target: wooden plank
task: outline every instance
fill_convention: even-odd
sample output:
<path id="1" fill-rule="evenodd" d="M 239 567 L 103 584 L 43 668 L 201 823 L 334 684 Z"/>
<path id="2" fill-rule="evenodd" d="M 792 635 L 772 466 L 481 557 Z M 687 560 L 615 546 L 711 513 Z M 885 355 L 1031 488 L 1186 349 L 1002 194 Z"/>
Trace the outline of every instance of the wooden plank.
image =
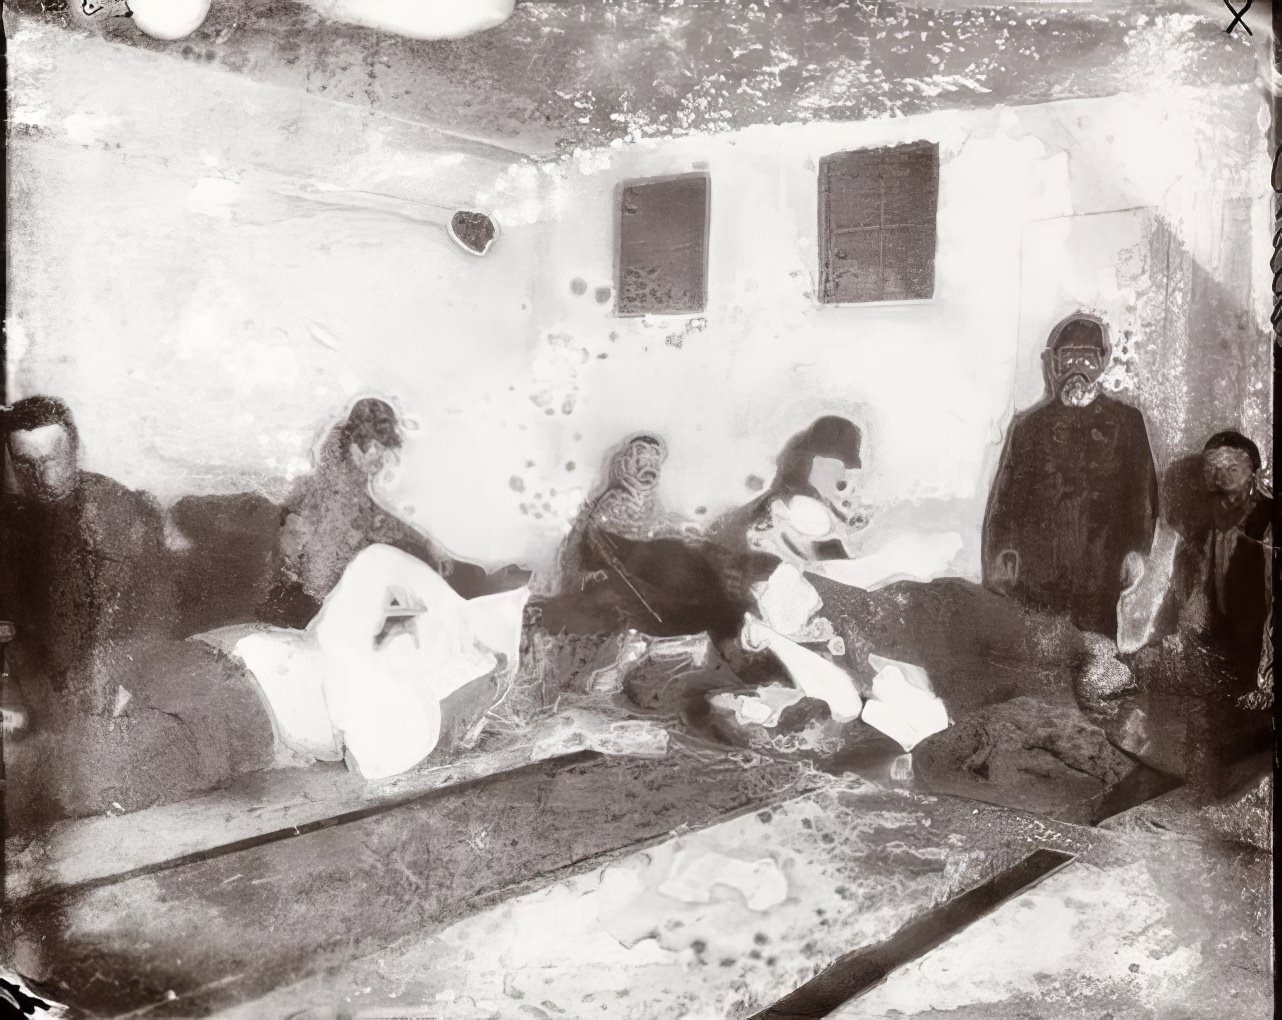
<path id="1" fill-rule="evenodd" d="M 948 798 L 928 798 L 829 777 L 822 790 L 664 841 L 472 914 L 442 929 L 434 929 L 220 1015 L 223 1020 L 247 1020 L 262 1016 L 363 1017 L 422 1016 L 451 1020 L 488 1016 L 608 1017 L 612 1020 L 653 1020 L 660 1017 L 749 1018 L 853 950 L 877 945 L 918 918 L 1016 864 L 1043 845 L 1076 854 L 1093 832 Z"/>
<path id="2" fill-rule="evenodd" d="M 349 814 L 401 803 L 425 793 L 494 776 L 530 765 L 546 752 L 538 749 L 540 740 L 556 730 L 556 716 L 541 722 L 523 739 L 510 745 L 445 764 L 423 766 L 382 782 L 368 782 L 341 763 L 325 763 L 299 769 L 280 769 L 243 776 L 225 789 L 182 802 L 161 805 L 128 814 L 100 816 L 57 823 L 35 839 L 9 839 L 6 844 L 6 898 L 11 903 L 54 888 L 102 882 L 118 876 L 140 873 L 223 846 L 250 841 L 284 830 L 302 829 Z"/>
<path id="3" fill-rule="evenodd" d="M 32 962 L 24 971 L 59 1001 L 97 1016 L 140 1012 L 189 1016 L 255 998 L 321 969 L 383 950 L 405 935 L 422 936 L 482 907 L 687 828 L 696 830 L 740 812 L 793 796 L 819 781 L 800 766 L 768 763 L 750 766 L 677 749 L 665 759 L 648 761 L 603 758 L 569 764 L 547 762 L 503 774 L 343 826 L 111 884 L 47 893 L 6 916 L 4 953 Z"/>
<path id="4" fill-rule="evenodd" d="M 1043 848 L 977 886 L 946 902 L 930 909 L 881 943 L 845 955 L 813 978 L 768 1008 L 754 1015 L 750 1020 L 822 1020 L 839 1007 L 884 981 L 891 973 L 918 958 L 1029 887 L 1072 863 L 1074 855 Z"/>

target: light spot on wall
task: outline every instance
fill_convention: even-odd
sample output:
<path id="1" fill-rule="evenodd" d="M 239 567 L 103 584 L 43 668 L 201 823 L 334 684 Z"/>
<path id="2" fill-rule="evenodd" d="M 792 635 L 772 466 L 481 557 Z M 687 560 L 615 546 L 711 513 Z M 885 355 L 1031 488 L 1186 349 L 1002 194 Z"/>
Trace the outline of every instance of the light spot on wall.
<path id="1" fill-rule="evenodd" d="M 324 15 L 339 21 L 380 29 L 418 39 L 434 40 L 458 39 L 495 28 L 510 16 L 514 8 L 514 0 L 393 0 L 303 0 Z"/>
<path id="2" fill-rule="evenodd" d="M 703 331 L 707 326 L 707 317 L 699 317 L 688 320 L 678 332 L 670 334 L 665 338 L 665 344 L 679 349 L 683 347 L 685 340 L 695 334 Z"/>
<path id="3" fill-rule="evenodd" d="M 157 39 L 166 40 L 177 40 L 189 35 L 201 26 L 209 12 L 210 0 L 131 0 L 131 8 L 134 22 L 140 30 Z"/>
<path id="4" fill-rule="evenodd" d="M 62 123 L 67 140 L 73 144 L 88 146 L 96 144 L 100 136 L 100 128 L 105 126 L 103 118 L 82 112 L 77 112 L 65 118 Z"/>
<path id="5" fill-rule="evenodd" d="M 231 208 L 240 200 L 240 185 L 233 181 L 222 178 L 200 178 L 193 187 L 188 200 L 188 207 L 191 211 L 221 218 L 230 218 Z"/>

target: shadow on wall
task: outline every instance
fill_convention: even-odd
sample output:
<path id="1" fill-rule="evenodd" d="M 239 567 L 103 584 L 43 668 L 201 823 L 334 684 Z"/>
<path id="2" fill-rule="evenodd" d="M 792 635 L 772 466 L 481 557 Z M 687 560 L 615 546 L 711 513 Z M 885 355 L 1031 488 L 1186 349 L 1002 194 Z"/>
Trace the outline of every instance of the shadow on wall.
<path id="1" fill-rule="evenodd" d="M 1151 370 L 1151 380 L 1141 380 L 1140 397 L 1153 432 L 1165 431 L 1169 440 L 1167 464 L 1159 461 L 1161 516 L 1187 538 L 1206 523 L 1207 505 L 1199 451 L 1208 437 L 1224 429 L 1236 429 L 1256 441 L 1263 455 L 1263 481 L 1272 488 L 1271 339 L 1251 308 L 1250 262 L 1233 250 L 1218 273 L 1195 259 L 1171 225 L 1160 220 L 1153 241 L 1153 257 L 1162 257 L 1170 268 L 1169 293 L 1165 308 L 1170 324 Z M 1176 405 L 1169 424 L 1164 419 L 1162 408 Z M 1240 281 L 1238 290 L 1229 286 Z"/>
<path id="2" fill-rule="evenodd" d="M 1162 518 L 1176 530 L 1185 541 L 1193 539 L 1207 521 L 1207 500 L 1200 454 L 1189 454 L 1178 459 L 1163 472 L 1160 483 L 1159 495 Z"/>
<path id="3" fill-rule="evenodd" d="M 1168 266 L 1165 292 L 1159 305 L 1149 310 L 1150 317 L 1162 314 L 1162 329 L 1150 363 L 1141 365 L 1138 399 L 1148 418 L 1161 473 L 1177 472 L 1164 487 L 1163 508 L 1166 512 L 1165 489 L 1174 497 L 1181 476 L 1180 459 L 1200 452 L 1204 440 L 1222 429 L 1235 428 L 1257 441 L 1265 455 L 1264 475 L 1271 483 L 1271 395 L 1272 341 L 1252 306 L 1250 246 L 1231 243 L 1247 226 L 1226 224 L 1220 246 L 1224 264 L 1209 267 L 1194 257 L 1173 226 L 1159 218 L 1151 239 L 1150 264 Z M 1235 207 L 1224 216 L 1239 214 Z"/>

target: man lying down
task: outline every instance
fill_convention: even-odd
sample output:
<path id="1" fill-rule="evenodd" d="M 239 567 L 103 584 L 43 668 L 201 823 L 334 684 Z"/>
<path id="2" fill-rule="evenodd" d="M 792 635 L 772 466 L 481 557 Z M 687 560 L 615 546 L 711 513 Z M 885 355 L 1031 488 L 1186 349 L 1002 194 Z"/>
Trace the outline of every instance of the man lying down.
<path id="1" fill-rule="evenodd" d="M 343 759 L 367 779 L 383 779 L 411 769 L 438 748 L 471 747 L 484 724 L 485 715 L 514 676 L 519 657 L 523 611 L 530 592 L 523 588 L 467 600 L 458 595 L 431 567 L 403 551 L 374 544 L 356 555 L 306 630 L 233 628 L 206 636 L 207 640 L 231 649 L 255 677 L 275 724 L 278 752 L 288 763 Z"/>
<path id="2" fill-rule="evenodd" d="M 139 808 L 194 796 L 248 773 L 280 765 L 341 758 L 370 779 L 405 771 L 441 746 L 474 740 L 480 716 L 516 668 L 525 587 L 465 600 L 430 566 L 406 552 L 374 541 L 355 553 L 303 629 L 241 626 L 182 641 L 175 619 L 183 573 L 174 569 L 159 505 L 150 497 L 80 467 L 80 435 L 68 407 L 56 398 L 36 396 L 7 409 L 3 421 L 12 480 L 0 506 L 0 617 L 17 625 L 3 697 L 8 783 L 5 809 L 11 832 L 29 831 L 58 819 Z"/>

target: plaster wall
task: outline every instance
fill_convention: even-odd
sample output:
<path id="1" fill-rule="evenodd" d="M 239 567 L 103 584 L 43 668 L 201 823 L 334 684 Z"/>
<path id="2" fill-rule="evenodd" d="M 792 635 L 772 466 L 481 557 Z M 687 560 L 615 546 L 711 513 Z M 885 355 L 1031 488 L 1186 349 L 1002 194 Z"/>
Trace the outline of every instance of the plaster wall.
<path id="1" fill-rule="evenodd" d="M 953 569 L 975 577 L 984 504 L 1009 417 L 1044 393 L 1040 353 L 1054 324 L 1080 308 L 1106 318 L 1117 340 L 1109 384 L 1147 414 L 1160 470 L 1202 442 L 1214 422 L 1242 426 L 1266 444 L 1268 428 L 1267 235 L 1268 166 L 1257 118 L 1261 102 L 1248 87 L 1210 91 L 1187 90 L 836 125 L 764 126 L 724 135 L 622 145 L 579 155 L 558 168 L 547 204 L 550 254 L 539 262 L 537 362 L 561 359 L 555 382 L 528 395 L 553 407 L 574 404 L 573 417 L 547 416 L 538 446 L 552 452 L 520 475 L 535 526 L 551 529 L 543 497 L 572 483 L 559 463 L 600 465 L 610 445 L 629 432 L 652 429 L 668 437 L 671 453 L 662 493 L 683 514 L 709 516 L 751 498 L 787 437 L 822 413 L 844 413 L 865 428 L 863 496 L 876 522 L 867 534 L 869 550 L 906 528 L 959 533 L 965 549 Z M 830 152 L 918 140 L 937 141 L 941 160 L 935 297 L 928 301 L 831 306 L 817 301 L 817 162 Z M 617 318 L 605 293 L 613 284 L 616 191 L 625 180 L 694 171 L 710 174 L 709 304 L 701 316 Z"/>
<path id="2" fill-rule="evenodd" d="M 1084 303 L 1134 335 L 1137 358 L 1113 371 L 1149 417 L 1160 459 L 1171 460 L 1211 418 L 1199 393 L 1215 392 L 1215 411 L 1267 432 L 1267 164 L 1256 93 L 1244 86 L 900 117 L 846 124 L 791 124 L 611 145 L 547 162 L 226 72 L 30 25 L 10 45 L 14 94 L 10 208 L 10 395 L 55 392 L 72 403 L 84 434 L 87 465 L 170 501 L 185 493 L 259 489 L 277 497 L 306 465 L 318 436 L 359 395 L 379 392 L 398 404 L 412 427 L 401 461 L 381 486 L 385 500 L 461 556 L 546 565 L 582 498 L 594 488 L 609 448 L 631 430 L 658 430 L 672 448 L 662 492 L 673 509 L 704 520 L 753 496 L 785 438 L 820 413 L 846 413 L 865 429 L 863 499 L 874 513 L 869 548 L 906 529 L 957 532 L 965 547 L 951 569 L 974 577 L 985 496 L 1010 414 L 1040 394 L 1039 351 L 1052 324 Z M 817 302 L 816 164 L 825 153 L 920 139 L 937 141 L 941 155 L 936 296 L 930 301 L 830 307 Z M 694 170 L 711 174 L 709 307 L 698 316 L 621 319 L 613 311 L 615 193 L 622 180 Z M 502 231 L 489 256 L 471 257 L 449 240 L 442 225 L 456 207 L 492 211 Z M 1232 356 L 1211 365 L 1198 358 L 1197 336 L 1226 323 L 1213 342 Z"/>

